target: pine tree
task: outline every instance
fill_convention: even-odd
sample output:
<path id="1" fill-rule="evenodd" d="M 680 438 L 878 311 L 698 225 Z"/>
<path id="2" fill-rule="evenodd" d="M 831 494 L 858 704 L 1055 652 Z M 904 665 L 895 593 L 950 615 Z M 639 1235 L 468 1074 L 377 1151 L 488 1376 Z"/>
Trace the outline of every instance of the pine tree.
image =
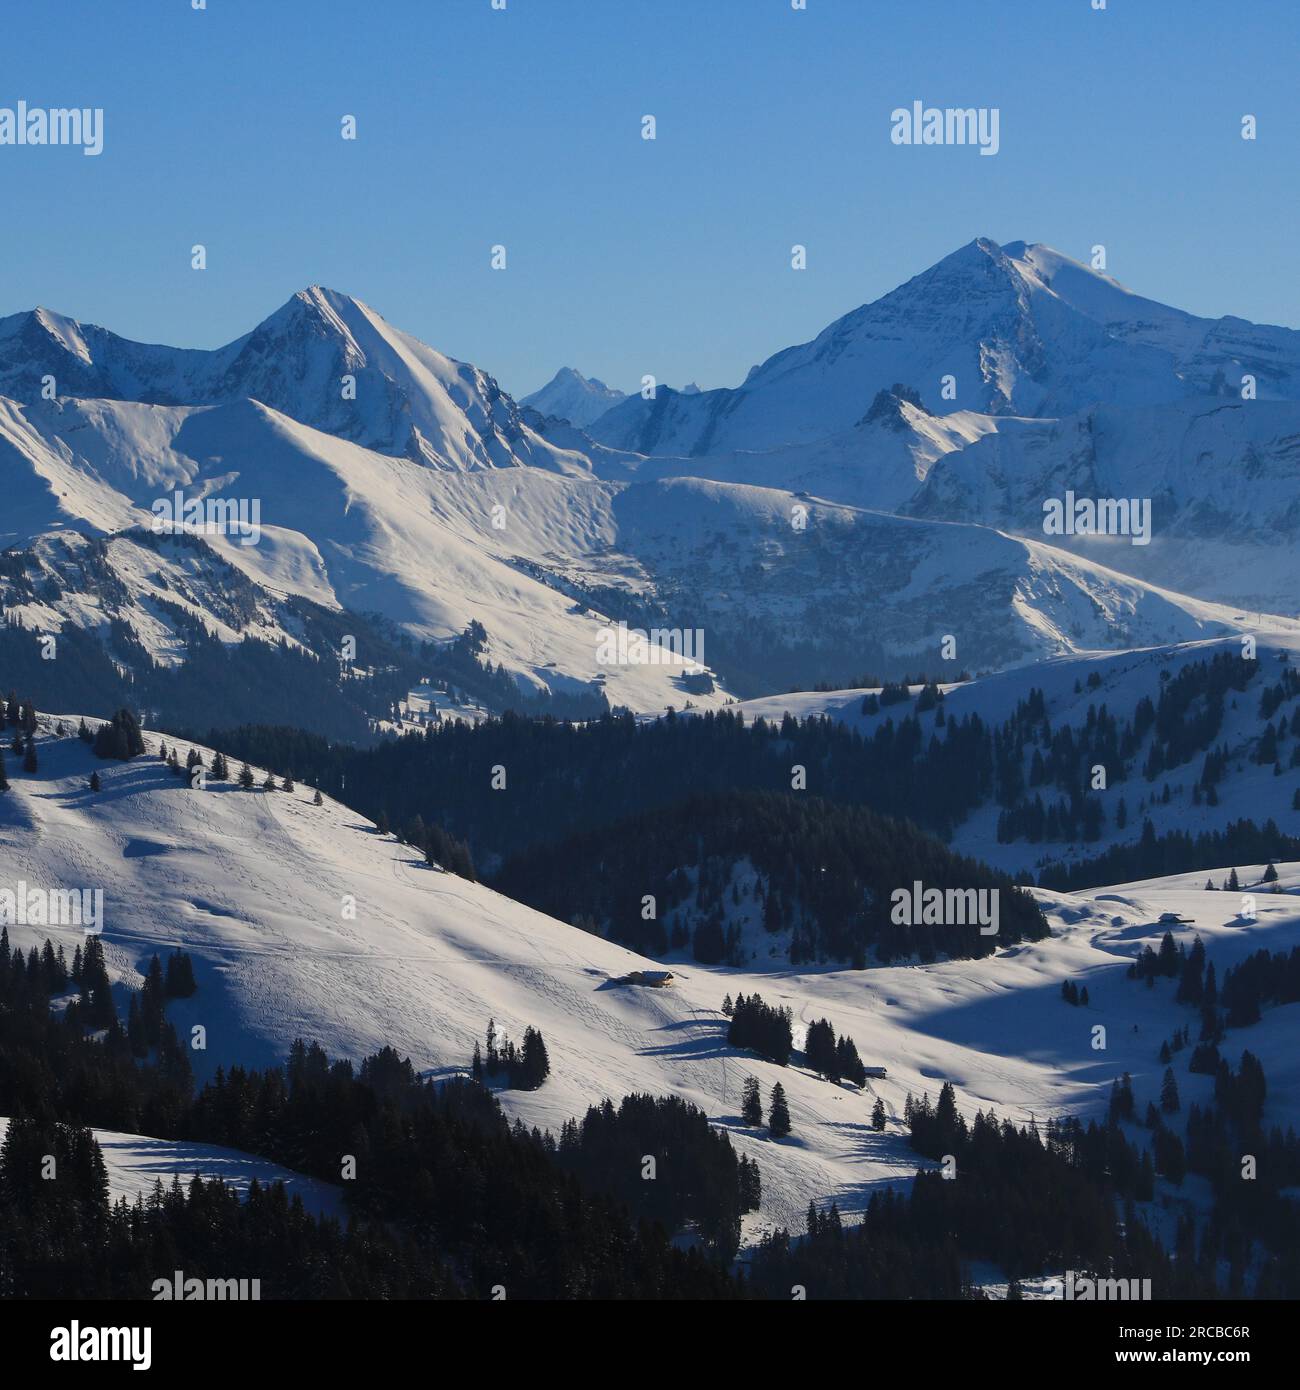
<path id="1" fill-rule="evenodd" d="M 291 774 L 286 774 L 282 780 L 282 791 L 290 793 L 294 792 L 296 788 Z"/>
<path id="2" fill-rule="evenodd" d="M 760 1126 L 763 1121 L 763 1114 L 759 1083 L 756 1077 L 750 1076 L 745 1079 L 741 1111 L 742 1120 L 747 1125 L 754 1127 Z"/>
<path id="3" fill-rule="evenodd" d="M 99 792 L 101 789 L 101 780 L 97 771 L 93 771 L 90 778 L 89 788 L 91 792 Z"/>
<path id="4" fill-rule="evenodd" d="M 1160 1098 L 1162 1111 L 1167 1114 L 1177 1113 L 1180 1108 L 1180 1101 L 1176 1082 L 1172 1068 L 1167 1067 L 1163 1079 Z"/>
<path id="5" fill-rule="evenodd" d="M 313 805 L 318 807 L 323 805 L 323 799 L 322 794 L 319 789 L 316 789 L 313 798 Z"/>
<path id="6" fill-rule="evenodd" d="M 239 784 L 242 789 L 247 790 L 253 789 L 255 782 L 254 774 L 246 760 L 242 765 L 239 777 Z"/>
<path id="7" fill-rule="evenodd" d="M 886 1127 L 886 1114 L 882 1099 L 878 1096 L 872 1109 L 871 1122 L 872 1129 L 881 1133 Z"/>
<path id="8" fill-rule="evenodd" d="M 773 1138 L 779 1139 L 791 1134 L 791 1122 L 784 1090 L 779 1082 L 774 1084 L 770 1098 L 768 1123 L 769 1131 Z"/>
<path id="9" fill-rule="evenodd" d="M 1278 872 L 1273 862 L 1269 861 L 1262 877 L 1262 882 L 1267 883 L 1276 882 L 1278 878 Z"/>
<path id="10" fill-rule="evenodd" d="M 276 791 L 278 788 L 273 774 L 268 773 L 262 785 L 262 790 L 267 791 Z"/>
<path id="11" fill-rule="evenodd" d="M 1230 872 L 1226 886 L 1229 891 L 1239 891 L 1240 885 L 1236 869 L 1233 867 Z"/>
<path id="12" fill-rule="evenodd" d="M 518 1083 L 522 1089 L 534 1090 L 540 1087 L 549 1074 L 550 1066 L 548 1054 L 540 1031 L 529 1027 L 525 1031 L 519 1062 L 519 1076 Z"/>

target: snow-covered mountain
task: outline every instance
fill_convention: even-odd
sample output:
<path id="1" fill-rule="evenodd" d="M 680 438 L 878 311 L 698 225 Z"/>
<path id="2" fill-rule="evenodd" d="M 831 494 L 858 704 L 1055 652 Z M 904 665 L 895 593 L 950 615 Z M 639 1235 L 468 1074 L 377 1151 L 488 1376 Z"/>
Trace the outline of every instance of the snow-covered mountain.
<path id="1" fill-rule="evenodd" d="M 816 441 L 850 428 L 868 411 L 877 392 L 898 381 L 916 390 L 928 409 L 1042 417 L 1070 415 L 1093 405 L 1144 406 L 1239 390 L 1244 375 L 1253 375 L 1260 399 L 1300 400 L 1300 332 L 1228 318 L 1207 320 L 1150 301 L 1044 245 L 998 244 L 981 237 L 887 295 L 836 320 L 811 342 L 783 350 L 752 370 L 741 386 L 691 395 L 662 389 L 651 402 L 633 396 L 597 420 L 590 431 L 599 442 L 644 453 L 695 456 Z"/>
<path id="2" fill-rule="evenodd" d="M 564 367 L 542 388 L 520 399 L 519 405 L 535 410 L 542 415 L 564 420 L 580 427 L 589 426 L 603 414 L 626 398 L 626 393 L 610 387 L 598 379 L 586 377 L 572 367 Z"/>
<path id="3" fill-rule="evenodd" d="M 246 336 L 208 352 L 139 344 L 40 308 L 0 320 L 0 395 L 31 404 L 41 399 L 44 378 L 52 376 L 54 395 L 190 407 L 254 400 L 294 420 L 391 456 L 404 456 L 436 468 L 457 470 L 530 465 L 561 470 L 581 470 L 583 461 L 558 453 L 524 426 L 516 404 L 485 371 L 449 358 L 393 327 L 368 305 L 339 292 L 314 285 L 297 293 Z"/>
<path id="4" fill-rule="evenodd" d="M 192 792 L 157 760 L 158 738 L 146 735 L 150 755 L 127 763 L 99 762 L 75 736 L 59 738 L 49 717 L 38 735 L 39 773 L 10 770 L 12 790 L 0 797 L 0 887 L 101 887 L 105 896 L 104 952 L 113 979 L 137 989 L 152 954 L 181 947 L 192 956 L 199 991 L 167 1008 L 182 1037 L 202 1023 L 208 1046 L 192 1058 L 200 1077 L 225 1064 L 280 1062 L 295 1037 L 315 1038 L 331 1055 L 357 1058 L 390 1043 L 434 1077 L 464 1073 L 489 1018 L 512 1037 L 539 1026 L 553 1069 L 540 1091 L 500 1093 L 510 1114 L 553 1130 L 595 1101 L 634 1092 L 677 1095 L 697 1105 L 762 1167 L 763 1207 L 746 1222 L 749 1237 L 777 1223 L 801 1230 L 808 1203 L 834 1200 L 851 1220 L 882 1185 L 905 1182 L 918 1166 L 901 1124 L 904 1101 L 952 1081 L 965 1114 L 987 1106 L 1020 1123 L 1066 1112 L 1101 1116 L 1113 1079 L 1131 1073 L 1141 1113 L 1160 1087 L 1159 1044 L 1192 1018 L 1165 981 L 1151 991 L 1124 977 L 1134 956 L 1165 933 L 1164 911 L 1195 919 L 1173 930 L 1186 945 L 1199 933 L 1220 970 L 1259 948 L 1289 949 L 1300 941 L 1300 865 L 1280 865 L 1280 895 L 1260 893 L 1256 921 L 1242 922 L 1237 894 L 1202 891 L 1204 874 L 1076 894 L 1038 893 L 1054 935 L 983 959 L 852 971 L 674 966 L 675 985 L 655 990 L 616 982 L 650 961 L 437 869 L 339 804 L 312 805 L 311 792 L 244 792 L 232 783 Z M 863 1090 L 822 1080 L 801 1063 L 780 1068 L 726 1043 L 722 998 L 755 991 L 793 1011 L 798 1047 L 808 1022 L 824 1017 L 855 1040 L 864 1062 L 889 1070 Z M 1268 1076 L 1267 1125 L 1296 1123 L 1300 1096 L 1292 1005 L 1230 1034 L 1220 1050 L 1235 1065 L 1244 1045 L 1263 1060 Z M 748 1074 L 787 1091 L 795 1133 L 779 1143 L 741 1124 L 739 1093 Z M 243 1169 L 237 1155 L 164 1153 L 155 1148 L 143 1157 L 160 1173 Z M 50 935 L 72 955 L 80 930 L 11 925 L 10 938 L 25 949 Z M 1179 1067 L 1185 1104 L 1212 1096 L 1214 1078 L 1187 1074 Z M 1075 1011 L 1059 999 L 1066 978 L 1089 988 L 1091 1005 Z M 868 1123 L 876 1095 L 890 1116 L 883 1134 Z M 1094 1051 L 1094 1025 L 1108 1028 L 1108 1050 Z M 1264 866 L 1242 866 L 1243 883 L 1254 884 Z M 1181 1205 L 1197 1194 L 1160 1189 Z M 103 779 L 98 794 L 86 789 L 92 769 Z"/>
<path id="5" fill-rule="evenodd" d="M 1296 487 L 1300 334 L 1164 310 L 1045 247 L 976 242 L 806 345 L 772 358 L 736 392 L 667 391 L 620 401 L 585 432 L 555 396 L 519 407 L 487 373 L 425 347 L 358 301 L 315 286 L 296 295 L 249 335 L 210 353 L 141 345 L 42 310 L 0 320 L 0 468 L 6 488 L 0 544 L 21 548 L 68 529 L 108 538 L 153 523 L 152 510 L 177 490 L 204 503 L 243 498 L 261 509 L 257 544 L 219 533 L 203 539 L 256 590 L 257 621 L 238 627 L 190 581 L 191 615 L 227 640 L 293 637 L 293 622 L 268 615 L 292 598 L 338 613 L 376 614 L 417 640 L 446 644 L 477 622 L 488 632 L 486 655 L 531 692 L 595 691 L 640 710 L 905 669 L 926 664 L 943 635 L 957 636 L 964 665 L 989 669 L 1067 652 L 1198 640 L 1293 611 L 1300 529 Z M 157 660 L 186 645 L 154 598 L 159 588 L 135 560 L 116 569 L 121 588 L 89 594 L 49 545 L 29 566 L 49 580 L 37 594 L 0 575 L 5 605 L 32 628 L 71 622 L 102 634 L 118 618 Z M 1152 544 L 1043 535 L 1043 501 L 1066 493 L 1152 499 Z M 684 682 L 684 664 L 602 667 L 599 635 L 615 622 L 706 631 L 713 689 Z M 592 403 L 600 385 L 563 371 L 549 387 Z M 1243 401 L 1233 384 L 1249 369 L 1262 399 Z M 610 426 L 649 406 L 648 432 Z M 950 402 L 935 387 L 949 370 L 958 386 Z"/>

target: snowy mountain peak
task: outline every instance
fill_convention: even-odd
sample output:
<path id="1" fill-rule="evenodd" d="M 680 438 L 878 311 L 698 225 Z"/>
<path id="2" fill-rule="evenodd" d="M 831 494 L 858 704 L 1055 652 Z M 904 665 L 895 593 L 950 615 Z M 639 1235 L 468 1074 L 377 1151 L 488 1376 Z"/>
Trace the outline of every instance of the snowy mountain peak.
<path id="1" fill-rule="evenodd" d="M 1073 414 L 1103 403 L 1125 407 L 1153 406 L 1200 397 L 1221 397 L 1250 374 L 1260 398 L 1300 400 L 1300 332 L 1231 318 L 1204 319 L 1141 297 L 1104 273 L 1041 244 L 978 237 L 889 293 L 833 322 L 811 341 L 777 353 L 752 370 L 739 388 L 624 400 L 592 426 L 592 436 L 609 447 L 693 457 L 736 449 L 760 450 L 824 440 L 852 428 L 875 393 L 900 380 L 914 385 L 929 409 L 1045 419 Z"/>
<path id="2" fill-rule="evenodd" d="M 544 387 L 522 398 L 520 404 L 536 410 L 539 414 L 565 420 L 581 428 L 591 424 L 609 409 L 625 399 L 625 393 L 610 387 L 597 378 L 588 378 L 573 367 L 562 367 Z"/>

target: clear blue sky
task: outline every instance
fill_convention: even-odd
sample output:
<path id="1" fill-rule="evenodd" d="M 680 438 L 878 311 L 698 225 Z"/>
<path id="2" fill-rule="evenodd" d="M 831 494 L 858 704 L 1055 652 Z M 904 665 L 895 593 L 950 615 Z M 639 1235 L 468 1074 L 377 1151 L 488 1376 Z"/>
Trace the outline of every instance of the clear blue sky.
<path id="1" fill-rule="evenodd" d="M 513 0 L 499 13 L 485 0 L 210 0 L 202 13 L 183 0 L 67 0 L 6 5 L 0 47 L 0 105 L 105 107 L 105 152 L 0 147 L 0 314 L 42 304 L 137 339 L 211 348 L 246 331 L 304 285 L 319 282 L 354 295 L 446 353 L 477 363 L 522 395 L 567 363 L 627 389 L 647 371 L 666 383 L 736 384 L 750 365 L 891 288 L 976 236 L 1046 242 L 1081 258 L 1102 241 L 1111 273 L 1139 292 L 1195 311 L 1300 326 L 1296 241 L 1300 197 L 1300 5 L 1294 0 L 1110 0 L 1104 13 L 1082 0 L 813 0 L 799 13 L 785 0 Z M 999 106 L 1002 152 L 892 146 L 888 113 L 917 99 L 935 106 Z M 808 245 L 809 270 L 788 268 L 792 243 Z M 209 270 L 188 268 L 192 243 L 208 246 Z M 506 244 L 509 269 L 489 269 L 489 247 Z M 1255 144 L 1239 138 L 1244 112 L 1260 120 Z M 359 140 L 340 139 L 342 115 L 357 116 Z M 642 114 L 657 116 L 658 140 L 640 139 Z"/>

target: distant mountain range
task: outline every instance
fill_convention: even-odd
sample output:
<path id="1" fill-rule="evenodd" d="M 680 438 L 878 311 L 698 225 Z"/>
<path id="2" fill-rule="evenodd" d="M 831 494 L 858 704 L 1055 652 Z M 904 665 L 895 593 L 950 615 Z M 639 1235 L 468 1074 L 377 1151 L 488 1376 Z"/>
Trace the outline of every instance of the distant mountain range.
<path id="1" fill-rule="evenodd" d="M 365 303 L 317 286 L 301 291 L 249 334 L 212 352 L 142 345 L 40 308 L 0 320 L 0 546 L 0 600 L 11 622 L 39 632 L 77 627 L 127 667 L 186 660 L 188 624 L 203 624 L 228 646 L 251 636 L 330 656 L 286 603 L 338 615 L 347 632 L 366 614 L 416 642 L 449 645 L 476 622 L 487 633 L 478 654 L 513 677 L 523 697 L 581 698 L 644 710 L 925 668 L 942 675 L 940 643 L 955 638 L 957 668 L 996 669 L 1073 651 L 1185 642 L 1254 628 L 1291 632 L 1300 566 L 1300 332 L 1232 319 L 1205 320 L 1154 303 L 1046 247 L 979 241 L 759 367 L 735 390 L 624 395 L 569 368 L 519 404 L 484 370 L 449 358 L 394 328 Z M 1151 541 L 1044 534 L 1043 503 L 1067 495 L 1149 500 Z M 137 545 L 176 492 L 198 503 L 257 503 L 259 538 L 206 533 L 184 548 Z M 615 623 L 704 631 L 703 677 L 688 662 L 606 667 L 597 657 L 601 633 Z M 67 531 L 111 542 L 90 565 L 69 559 Z M 213 579 L 229 567 L 251 588 L 234 606 Z"/>

